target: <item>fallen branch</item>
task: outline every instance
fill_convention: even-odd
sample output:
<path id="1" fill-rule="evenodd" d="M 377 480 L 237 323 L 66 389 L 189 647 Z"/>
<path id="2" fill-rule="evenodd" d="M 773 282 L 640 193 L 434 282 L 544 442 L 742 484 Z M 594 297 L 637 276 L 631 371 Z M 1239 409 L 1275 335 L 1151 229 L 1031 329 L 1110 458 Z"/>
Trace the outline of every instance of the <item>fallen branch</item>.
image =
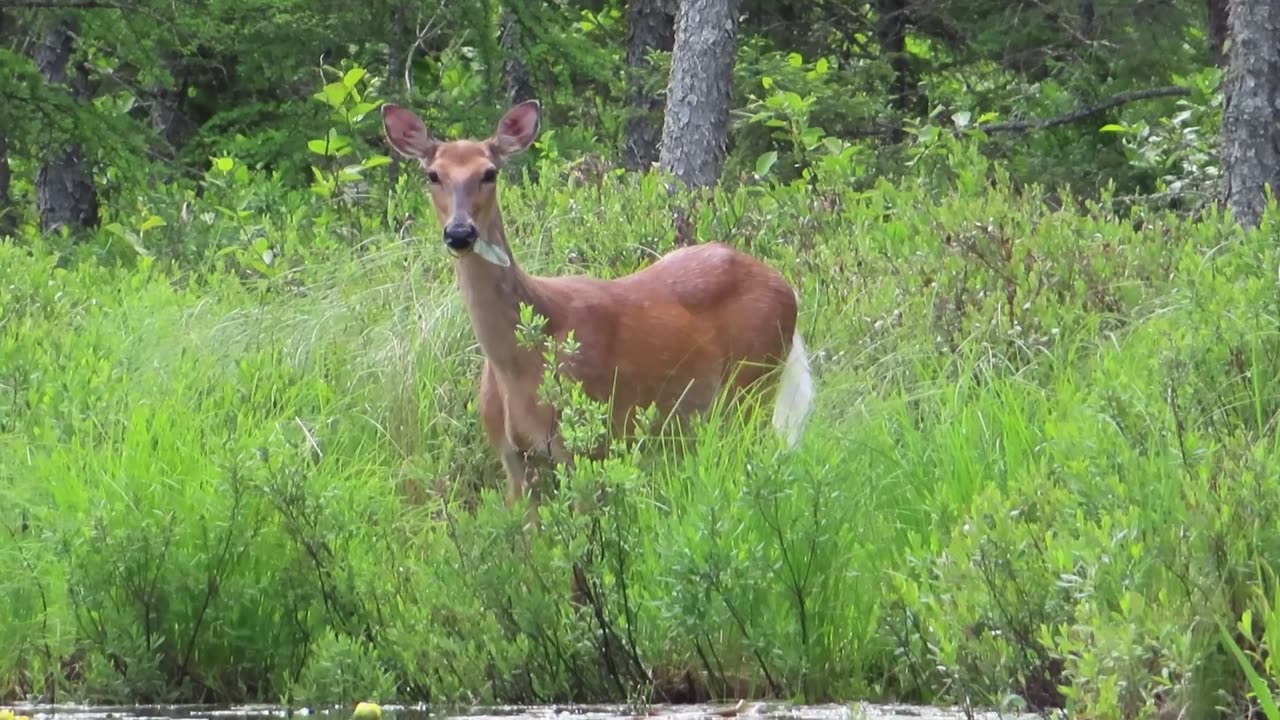
<path id="1" fill-rule="evenodd" d="M 1119 93 L 1097 104 L 1080 108 L 1059 116 L 1038 120 L 1014 121 L 976 126 L 986 133 L 999 132 L 1020 132 L 1045 129 L 1072 123 L 1098 114 L 1110 109 L 1133 102 L 1153 98 L 1187 96 L 1192 93 L 1189 89 L 1177 86 L 1166 86 Z"/>

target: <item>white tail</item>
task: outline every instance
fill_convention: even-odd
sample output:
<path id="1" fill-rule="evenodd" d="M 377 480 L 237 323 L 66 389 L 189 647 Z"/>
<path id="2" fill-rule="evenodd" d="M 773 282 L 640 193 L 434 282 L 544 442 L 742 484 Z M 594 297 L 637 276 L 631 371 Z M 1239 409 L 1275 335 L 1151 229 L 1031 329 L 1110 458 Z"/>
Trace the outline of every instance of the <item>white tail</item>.
<path id="1" fill-rule="evenodd" d="M 805 346 L 802 340 L 800 333 L 796 330 L 782 374 L 777 394 L 773 416 L 773 426 L 786 440 L 788 447 L 793 447 L 798 443 L 813 407 L 815 395 L 811 371 Z"/>

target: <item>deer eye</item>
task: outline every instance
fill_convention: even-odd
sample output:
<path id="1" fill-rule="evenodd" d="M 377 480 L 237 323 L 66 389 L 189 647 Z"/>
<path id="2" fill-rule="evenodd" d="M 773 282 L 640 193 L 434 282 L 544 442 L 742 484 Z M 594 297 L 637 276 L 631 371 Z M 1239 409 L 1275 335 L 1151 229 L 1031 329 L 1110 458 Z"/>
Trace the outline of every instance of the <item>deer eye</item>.
<path id="1" fill-rule="evenodd" d="M 490 184 L 496 182 L 498 172 L 496 168 L 488 168 L 483 172 L 481 179 L 481 183 L 486 184 Z"/>
<path id="2" fill-rule="evenodd" d="M 428 170 L 427 175 L 428 181 L 433 184 L 440 184 L 440 179 L 439 174 L 433 170 Z"/>

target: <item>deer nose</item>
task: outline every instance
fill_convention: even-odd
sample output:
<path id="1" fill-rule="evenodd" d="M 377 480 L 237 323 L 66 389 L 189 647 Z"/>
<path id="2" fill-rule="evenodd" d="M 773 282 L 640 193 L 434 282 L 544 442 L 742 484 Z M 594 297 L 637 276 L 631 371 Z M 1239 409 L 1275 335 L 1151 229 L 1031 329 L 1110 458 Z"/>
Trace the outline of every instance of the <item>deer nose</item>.
<path id="1" fill-rule="evenodd" d="M 477 227 L 472 222 L 461 222 L 455 221 L 447 224 L 444 229 L 444 242 L 449 248 L 460 251 L 468 249 L 474 244 L 478 237 Z"/>

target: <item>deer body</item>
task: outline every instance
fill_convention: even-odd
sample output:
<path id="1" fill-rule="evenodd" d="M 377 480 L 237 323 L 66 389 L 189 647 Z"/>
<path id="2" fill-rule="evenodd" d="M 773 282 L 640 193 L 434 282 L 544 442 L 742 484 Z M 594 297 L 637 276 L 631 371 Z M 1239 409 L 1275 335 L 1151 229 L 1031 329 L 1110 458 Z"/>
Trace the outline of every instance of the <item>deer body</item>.
<path id="1" fill-rule="evenodd" d="M 383 106 L 384 125 L 389 141 L 400 153 L 419 159 L 427 170 L 437 211 L 445 228 L 445 242 L 457 252 L 458 284 L 485 361 L 478 391 L 481 419 L 489 443 L 499 454 L 508 477 L 508 501 L 514 501 L 530 489 L 532 455 L 567 464 L 573 460 L 558 436 L 556 411 L 539 400 L 545 360 L 539 350 L 520 346 L 516 333 L 521 304 L 529 304 L 545 321 L 544 332 L 561 343 L 571 330 L 579 348 L 561 364 L 560 372 L 581 382 L 585 393 L 594 400 L 612 403 L 611 432 L 626 435 L 634 411 L 654 404 L 661 418 L 682 420 L 708 409 L 722 390 L 735 400 L 743 391 L 776 383 L 763 383 L 776 368 L 783 367 L 773 424 L 794 444 L 811 407 L 813 390 L 804 348 L 796 331 L 797 297 L 782 275 L 747 254 L 716 242 L 676 250 L 649 267 L 612 281 L 581 276 L 538 277 L 525 273 L 511 255 L 494 191 L 495 168 L 510 154 L 525 149 L 537 133 L 538 105 L 532 100 L 508 111 L 491 140 L 438 143 L 412 113 L 391 105 Z"/>

